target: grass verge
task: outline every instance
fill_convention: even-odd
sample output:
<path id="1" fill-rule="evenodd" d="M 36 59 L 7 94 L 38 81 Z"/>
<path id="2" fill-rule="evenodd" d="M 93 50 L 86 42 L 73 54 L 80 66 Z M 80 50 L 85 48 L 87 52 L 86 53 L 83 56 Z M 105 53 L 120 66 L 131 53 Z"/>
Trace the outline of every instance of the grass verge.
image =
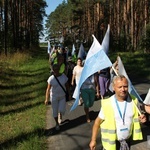
<path id="1" fill-rule="evenodd" d="M 38 150 L 45 149 L 45 140 L 44 131 L 46 124 L 46 111 L 44 103 L 45 96 L 45 92 L 47 84 L 46 81 L 49 75 L 48 57 L 46 57 L 47 51 L 46 49 L 41 49 L 37 51 L 33 58 L 30 54 L 25 54 L 15 53 L 14 55 L 5 57 L 4 54 L 0 56 L 0 111 L 0 127 L 1 131 L 0 138 L 0 150 L 8 149 L 13 150 L 13 149 L 17 150 L 30 150 L 34 149 Z"/>
<path id="2" fill-rule="evenodd" d="M 133 82 L 145 82 L 150 81 L 150 69 L 149 65 L 150 59 L 150 55 L 148 54 L 136 52 L 137 53 L 125 52 L 120 52 L 116 53 L 112 53 L 110 54 L 110 58 L 112 61 L 112 63 L 115 62 L 116 59 L 118 55 L 119 55 L 121 59 L 127 73 L 132 83 Z"/>

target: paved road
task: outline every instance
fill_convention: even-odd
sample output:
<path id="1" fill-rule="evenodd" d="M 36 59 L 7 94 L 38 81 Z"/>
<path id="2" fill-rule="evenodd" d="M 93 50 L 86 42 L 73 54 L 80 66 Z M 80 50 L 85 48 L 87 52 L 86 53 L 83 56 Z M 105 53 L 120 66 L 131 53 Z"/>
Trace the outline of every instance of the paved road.
<path id="1" fill-rule="evenodd" d="M 67 103 L 67 110 L 65 115 L 63 118 L 64 121 L 60 127 L 62 129 L 59 131 L 55 131 L 54 126 L 55 128 L 55 123 L 51 114 L 51 105 L 47 106 L 47 114 L 46 116 L 47 120 L 46 133 L 51 133 L 52 131 L 52 134 L 47 135 L 47 149 L 50 150 L 89 150 L 89 146 L 88 146 L 90 141 L 92 128 L 95 118 L 96 118 L 99 111 L 100 105 L 100 100 L 95 101 L 94 105 L 90 110 L 90 114 L 92 121 L 91 123 L 87 123 L 85 117 L 83 106 L 78 106 L 74 111 L 70 112 L 71 105 L 73 104 L 73 100 L 68 102 Z M 144 137 L 144 139 L 145 140 L 136 142 L 131 146 L 131 150 L 150 150 L 150 143 L 148 148 L 147 136 L 149 135 L 150 137 L 150 125 L 148 124 L 144 124 L 146 125 L 142 125 L 142 129 Z M 147 83 L 143 83 L 135 84 L 134 86 L 137 91 L 141 96 L 144 99 L 150 87 L 150 82 L 145 82 Z M 100 150 L 101 148 L 100 137 L 100 133 L 97 138 L 97 146 L 96 150 Z"/>

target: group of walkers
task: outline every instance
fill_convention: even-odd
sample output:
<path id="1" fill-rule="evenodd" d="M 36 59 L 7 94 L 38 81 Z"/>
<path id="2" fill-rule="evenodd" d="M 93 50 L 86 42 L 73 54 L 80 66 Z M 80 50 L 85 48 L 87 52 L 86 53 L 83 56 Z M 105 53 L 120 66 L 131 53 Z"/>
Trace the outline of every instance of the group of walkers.
<path id="1" fill-rule="evenodd" d="M 136 97 L 128 93 L 128 81 L 125 76 L 121 75 L 116 76 L 115 74 L 112 76 L 115 76 L 111 82 L 111 77 L 113 73 L 112 68 L 105 68 L 92 75 L 85 80 L 80 89 L 80 96 L 79 105 L 83 104 L 87 123 L 91 122 L 89 114 L 89 108 L 93 106 L 96 96 L 101 99 L 101 106 L 100 111 L 96 120 L 93 126 L 91 141 L 89 145 L 91 150 L 95 150 L 96 144 L 96 139 L 99 127 L 101 127 L 102 141 L 103 146 L 105 150 L 118 150 L 122 148 L 121 150 L 128 150 L 130 147 L 130 140 L 142 140 L 142 135 L 140 127 L 140 122 L 142 123 L 146 122 L 146 118 L 144 114 L 138 114 L 139 112 L 136 106 L 138 101 Z M 66 107 L 66 98 L 68 92 L 70 101 L 75 88 L 79 83 L 80 77 L 84 66 L 82 58 L 76 58 L 75 62 L 72 61 L 71 56 L 68 56 L 67 48 L 58 48 L 60 49 L 55 49 L 53 53 L 49 58 L 51 74 L 47 81 L 48 85 L 47 86 L 46 93 L 45 104 L 48 104 L 50 98 L 51 104 L 54 118 L 56 123 L 55 129 L 60 131 L 60 125 L 62 121 L 62 115 L 64 115 Z M 117 61 L 113 64 L 116 71 L 118 70 L 118 66 Z M 110 89 L 110 86 L 112 83 L 113 93 Z"/>

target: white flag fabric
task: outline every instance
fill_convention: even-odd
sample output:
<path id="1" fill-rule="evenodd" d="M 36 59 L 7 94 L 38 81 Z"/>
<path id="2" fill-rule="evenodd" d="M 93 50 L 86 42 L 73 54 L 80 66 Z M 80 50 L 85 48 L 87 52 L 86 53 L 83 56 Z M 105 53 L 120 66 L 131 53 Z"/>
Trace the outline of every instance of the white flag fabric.
<path id="1" fill-rule="evenodd" d="M 55 47 L 54 45 L 50 53 L 50 55 L 51 57 L 55 49 Z"/>
<path id="2" fill-rule="evenodd" d="M 48 46 L 47 53 L 50 54 L 51 48 L 50 41 L 48 41 Z"/>
<path id="3" fill-rule="evenodd" d="M 103 47 L 106 54 L 108 54 L 109 48 L 110 32 L 110 25 L 108 23 L 108 27 L 102 42 L 102 47 Z"/>
<path id="4" fill-rule="evenodd" d="M 144 101 L 142 102 L 145 103 L 143 104 L 150 105 L 150 87 L 149 90 L 146 96 Z"/>
<path id="5" fill-rule="evenodd" d="M 86 52 L 85 51 L 82 43 L 81 43 L 78 54 L 78 58 L 82 58 L 80 59 L 84 60 L 86 56 Z"/>
<path id="6" fill-rule="evenodd" d="M 135 89 L 130 80 L 126 72 L 123 64 L 120 57 L 118 55 L 118 66 L 119 70 L 118 68 L 119 74 L 119 75 L 123 75 L 128 79 L 129 87 L 128 85 L 129 91 L 129 93 L 137 97 L 139 101 L 140 100 L 142 102 L 144 101 L 142 99 Z"/>
<path id="7" fill-rule="evenodd" d="M 73 94 L 73 98 L 75 98 L 75 101 L 72 107 L 71 106 L 71 111 L 75 109 L 78 105 L 80 89 L 83 83 L 87 78 L 100 70 L 101 70 L 105 68 L 109 67 L 113 64 L 111 62 L 104 51 L 103 48 L 97 40 L 93 34 L 93 37 L 94 39 L 92 45 L 90 48 L 85 60 L 84 66 L 80 77 L 79 84 L 77 85 Z"/>
<path id="8" fill-rule="evenodd" d="M 75 53 L 75 46 L 73 43 L 72 50 L 71 56 L 72 54 L 72 57 Z"/>

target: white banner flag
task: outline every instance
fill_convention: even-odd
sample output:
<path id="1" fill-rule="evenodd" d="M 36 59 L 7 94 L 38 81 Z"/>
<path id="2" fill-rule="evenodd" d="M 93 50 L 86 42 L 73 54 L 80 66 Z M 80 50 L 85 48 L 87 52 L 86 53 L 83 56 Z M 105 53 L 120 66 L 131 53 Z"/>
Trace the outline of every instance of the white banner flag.
<path id="1" fill-rule="evenodd" d="M 93 39 L 93 43 L 86 57 L 86 58 L 82 72 L 80 78 L 79 83 L 76 87 L 74 92 L 73 97 L 74 98 L 76 99 L 72 107 L 71 106 L 71 111 L 75 109 L 78 105 L 80 90 L 81 87 L 83 83 L 87 78 L 100 70 L 104 69 L 105 68 L 109 67 L 113 64 L 111 62 L 104 51 L 103 48 L 97 40 L 93 34 L 94 41 Z"/>

